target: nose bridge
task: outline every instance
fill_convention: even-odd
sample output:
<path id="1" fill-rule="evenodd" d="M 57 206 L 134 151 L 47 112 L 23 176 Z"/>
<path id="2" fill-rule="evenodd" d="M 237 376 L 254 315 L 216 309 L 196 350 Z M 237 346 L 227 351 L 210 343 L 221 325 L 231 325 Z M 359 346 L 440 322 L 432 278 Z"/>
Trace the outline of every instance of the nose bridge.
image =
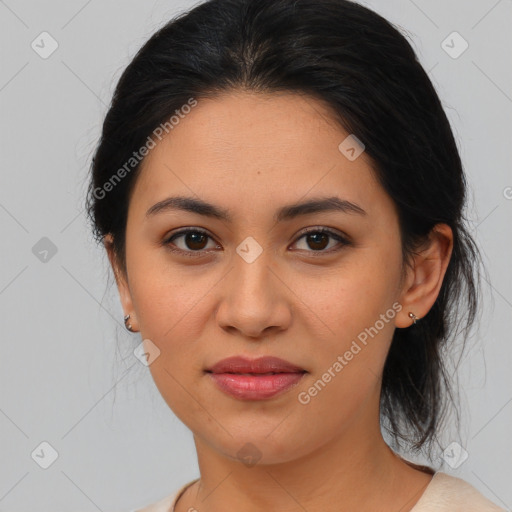
<path id="1" fill-rule="evenodd" d="M 247 237 L 236 249 L 236 253 L 233 257 L 233 263 L 235 267 L 233 270 L 233 286 L 231 289 L 232 295 L 237 297 L 240 301 L 249 299 L 249 304 L 264 298 L 268 294 L 272 296 L 271 271 L 269 267 L 271 260 L 270 250 L 263 248 L 253 237 Z"/>

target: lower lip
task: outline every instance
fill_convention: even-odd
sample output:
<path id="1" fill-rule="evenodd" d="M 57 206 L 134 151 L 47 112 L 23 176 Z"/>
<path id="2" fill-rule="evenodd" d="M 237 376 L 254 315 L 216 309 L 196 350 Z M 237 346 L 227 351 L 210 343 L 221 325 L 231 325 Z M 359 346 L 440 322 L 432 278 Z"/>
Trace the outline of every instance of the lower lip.
<path id="1" fill-rule="evenodd" d="M 250 375 L 223 373 L 211 373 L 209 374 L 219 388 L 226 393 L 236 398 L 247 400 L 262 400 L 270 398 L 289 389 L 297 384 L 306 373 L 302 373 L 278 373 L 271 375 Z"/>

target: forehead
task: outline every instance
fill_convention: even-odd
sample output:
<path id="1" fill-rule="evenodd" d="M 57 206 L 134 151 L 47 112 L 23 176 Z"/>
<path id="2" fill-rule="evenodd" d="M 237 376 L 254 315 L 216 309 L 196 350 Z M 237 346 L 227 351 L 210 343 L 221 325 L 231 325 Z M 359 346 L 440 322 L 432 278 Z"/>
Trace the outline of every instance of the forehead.
<path id="1" fill-rule="evenodd" d="M 188 195 L 196 195 L 211 202 L 248 210 L 257 207 L 268 209 L 269 204 L 287 204 L 309 195 L 320 196 L 339 195 L 348 200 L 368 207 L 387 198 L 374 178 L 371 161 L 364 152 L 354 160 L 350 161 L 338 147 L 350 135 L 335 120 L 333 114 L 324 103 L 311 97 L 292 93 L 264 93 L 232 92 L 214 98 L 200 99 L 187 115 L 183 114 L 171 131 L 162 138 L 143 160 L 137 182 L 137 201 L 148 208 L 154 203 L 178 192 Z"/>

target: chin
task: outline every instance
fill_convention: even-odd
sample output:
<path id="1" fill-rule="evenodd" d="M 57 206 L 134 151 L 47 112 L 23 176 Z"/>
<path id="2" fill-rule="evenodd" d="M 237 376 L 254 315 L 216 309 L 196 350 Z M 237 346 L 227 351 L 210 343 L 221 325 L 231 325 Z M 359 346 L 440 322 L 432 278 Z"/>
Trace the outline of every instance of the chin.
<path id="1" fill-rule="evenodd" d="M 234 435 L 230 436 L 224 432 L 222 439 L 206 439 L 207 444 L 213 449 L 227 458 L 241 463 L 249 468 L 254 466 L 284 464 L 305 456 L 314 449 L 309 445 L 304 445 L 304 439 L 299 431 L 294 435 L 284 430 L 278 432 L 276 428 L 272 433 L 272 428 L 259 428 L 255 431 L 248 428 L 242 430 L 240 434 L 234 434 L 228 425 L 227 430 Z"/>

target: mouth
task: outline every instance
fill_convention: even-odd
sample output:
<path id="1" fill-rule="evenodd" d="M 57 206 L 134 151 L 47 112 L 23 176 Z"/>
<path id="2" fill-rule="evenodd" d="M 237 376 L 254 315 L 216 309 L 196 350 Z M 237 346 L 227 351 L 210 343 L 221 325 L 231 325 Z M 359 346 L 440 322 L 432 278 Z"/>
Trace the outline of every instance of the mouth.
<path id="1" fill-rule="evenodd" d="M 280 358 L 270 357 L 264 357 L 252 360 L 237 356 L 220 361 L 205 371 L 220 390 L 232 397 L 242 400 L 262 400 L 269 399 L 296 386 L 308 372 L 304 369 Z"/>

